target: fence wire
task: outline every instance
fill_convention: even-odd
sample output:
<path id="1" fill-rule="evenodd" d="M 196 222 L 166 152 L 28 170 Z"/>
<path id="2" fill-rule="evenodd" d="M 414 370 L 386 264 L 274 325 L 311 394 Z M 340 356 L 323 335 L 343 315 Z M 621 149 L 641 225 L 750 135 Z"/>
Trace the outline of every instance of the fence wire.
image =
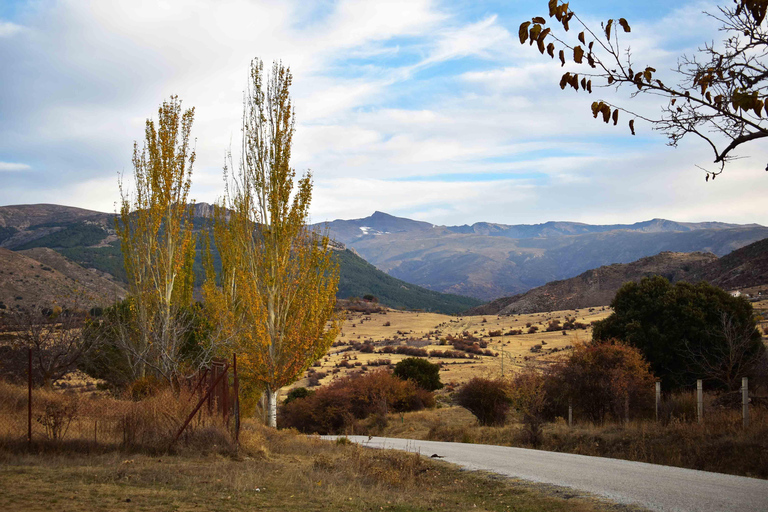
<path id="1" fill-rule="evenodd" d="M 0 446 L 12 446 L 50 444 L 87 446 L 102 449 L 138 449 L 161 450 L 180 445 L 198 442 L 231 444 L 237 441 L 239 426 L 239 406 L 236 374 L 227 362 L 216 362 L 211 367 L 172 389 L 161 389 L 140 400 L 110 394 L 91 386 L 81 389 L 66 388 L 57 390 L 32 387 L 0 380 Z"/>

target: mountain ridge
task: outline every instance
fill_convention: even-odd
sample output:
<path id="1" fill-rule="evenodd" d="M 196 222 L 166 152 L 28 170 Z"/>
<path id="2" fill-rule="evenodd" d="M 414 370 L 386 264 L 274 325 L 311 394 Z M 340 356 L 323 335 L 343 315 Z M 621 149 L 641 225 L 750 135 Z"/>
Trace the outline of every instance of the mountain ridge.
<path id="1" fill-rule="evenodd" d="M 636 282 L 645 277 L 660 275 L 674 283 L 680 281 L 693 283 L 704 281 L 728 290 L 768 285 L 768 237 L 736 250 L 720 258 L 710 253 L 682 253 L 664 252 L 626 264 L 616 264 L 589 270 L 573 278 L 551 282 L 518 295 L 500 298 L 464 312 L 469 315 L 504 315 L 605 306 L 609 305 L 621 285 L 628 281 Z"/>

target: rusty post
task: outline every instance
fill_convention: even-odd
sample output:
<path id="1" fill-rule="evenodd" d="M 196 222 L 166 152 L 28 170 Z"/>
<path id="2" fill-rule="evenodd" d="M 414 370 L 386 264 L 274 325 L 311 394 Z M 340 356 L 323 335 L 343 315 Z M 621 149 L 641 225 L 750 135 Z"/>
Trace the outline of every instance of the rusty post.
<path id="1" fill-rule="evenodd" d="M 213 390 L 214 386 L 213 382 L 218 382 L 218 369 L 214 363 L 211 367 L 210 378 L 211 383 L 210 388 L 207 394 L 208 398 L 208 404 L 207 404 L 209 415 L 212 411 L 212 406 L 213 404 L 212 399 L 212 395 L 211 391 Z"/>
<path id="2" fill-rule="evenodd" d="M 237 367 L 237 361 L 236 352 L 233 355 L 233 363 L 234 385 L 234 403 L 235 425 L 235 438 L 237 444 L 239 442 L 240 420 L 239 397 L 239 385 Z"/>
<path id="3" fill-rule="evenodd" d="M 32 349 L 30 346 L 28 349 L 28 423 L 27 436 L 28 446 L 31 446 L 32 436 Z"/>
<path id="4" fill-rule="evenodd" d="M 226 373 L 225 372 L 218 375 L 218 378 L 214 381 L 212 383 L 203 397 L 199 401 L 195 408 L 190 414 L 177 433 L 174 438 L 171 444 L 175 443 L 183 432 L 206 401 L 207 399 L 210 404 L 210 398 L 216 387 L 220 381 Z M 229 365 L 227 363 L 225 369 L 227 369 Z"/>
<path id="5" fill-rule="evenodd" d="M 205 381 L 208 373 L 208 368 L 205 368 L 197 383 L 194 387 L 192 391 L 192 395 L 196 394 L 197 393 L 199 389 Z"/>
<path id="6" fill-rule="evenodd" d="M 229 372 L 227 371 L 224 379 L 222 383 L 222 403 L 223 417 L 225 424 L 228 424 L 229 414 Z"/>

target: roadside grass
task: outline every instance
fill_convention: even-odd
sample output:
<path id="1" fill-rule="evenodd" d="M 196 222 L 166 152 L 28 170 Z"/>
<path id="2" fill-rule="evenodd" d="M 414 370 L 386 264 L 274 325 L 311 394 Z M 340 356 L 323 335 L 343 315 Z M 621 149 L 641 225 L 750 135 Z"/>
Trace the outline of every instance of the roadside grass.
<path id="1" fill-rule="evenodd" d="M 702 424 L 674 419 L 665 424 L 649 420 L 633 420 L 628 423 L 610 422 L 601 425 L 579 422 L 570 428 L 563 419 L 544 425 L 542 443 L 535 447 L 526 442 L 522 423 L 515 417 L 504 427 L 481 427 L 469 412 L 459 407 L 447 407 L 398 415 L 389 415 L 384 429 L 362 423 L 355 427 L 356 433 L 392 437 L 537 448 L 544 450 L 614 458 L 768 479 L 768 412 L 763 408 L 751 408 L 749 429 L 743 429 L 740 412 L 726 409 L 708 411 Z"/>
<path id="2" fill-rule="evenodd" d="M 273 431 L 249 421 L 243 431 L 241 447 L 237 455 L 154 455 L 113 452 L 95 455 L 77 454 L 36 454 L 0 451 L 0 510 L 38 511 L 47 510 L 78 511 L 167 510 L 182 511 L 205 510 L 269 510 L 292 511 L 325 510 L 351 511 L 366 510 L 413 511 L 439 510 L 454 511 L 476 510 L 481 511 L 581 511 L 624 510 L 628 508 L 558 489 L 461 470 L 449 464 L 404 452 L 367 449 L 344 441 L 335 443 L 304 436 L 291 431 Z"/>

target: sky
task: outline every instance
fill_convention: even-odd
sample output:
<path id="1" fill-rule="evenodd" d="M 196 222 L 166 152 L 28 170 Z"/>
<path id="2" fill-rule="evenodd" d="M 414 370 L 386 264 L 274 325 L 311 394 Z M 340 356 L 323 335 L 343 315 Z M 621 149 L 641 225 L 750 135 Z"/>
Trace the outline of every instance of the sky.
<path id="1" fill-rule="evenodd" d="M 616 128 L 593 119 L 588 106 L 597 99 L 612 100 L 655 116 L 660 105 L 654 98 L 602 89 L 592 94 L 559 89 L 560 66 L 517 40 L 519 23 L 547 12 L 547 1 L 393 0 L 354 1 L 166 0 L 85 1 L 1 0 L 0 5 L 0 204 L 51 203 L 115 212 L 120 174 L 131 183 L 133 142 L 142 140 L 145 119 L 156 118 L 159 104 L 177 94 L 185 107 L 196 107 L 193 134 L 197 154 L 191 196 L 198 201 L 215 202 L 224 192 L 222 169 L 227 148 L 238 148 L 243 95 L 251 59 L 280 60 L 291 68 L 297 121 L 292 163 L 298 175 L 310 170 L 314 181 L 311 221 L 366 217 L 376 210 L 442 225 L 469 224 L 480 221 L 513 224 L 566 220 L 593 223 L 629 223 L 657 217 L 683 221 L 717 221 L 767 224 L 768 146 L 760 141 L 744 146 L 738 159 L 716 181 L 705 182 L 702 167 L 714 169 L 711 150 L 697 139 L 685 138 L 677 148 L 668 147 L 664 136 L 638 120 L 634 137 L 629 134 L 624 116 Z M 570 5 L 586 23 L 596 27 L 607 18 L 627 17 L 633 32 L 624 36 L 639 67 L 653 64 L 663 82 L 673 83 L 676 58 L 720 37 L 717 24 L 701 12 L 714 12 L 715 4 L 704 1 L 649 1 L 571 0 Z"/>

